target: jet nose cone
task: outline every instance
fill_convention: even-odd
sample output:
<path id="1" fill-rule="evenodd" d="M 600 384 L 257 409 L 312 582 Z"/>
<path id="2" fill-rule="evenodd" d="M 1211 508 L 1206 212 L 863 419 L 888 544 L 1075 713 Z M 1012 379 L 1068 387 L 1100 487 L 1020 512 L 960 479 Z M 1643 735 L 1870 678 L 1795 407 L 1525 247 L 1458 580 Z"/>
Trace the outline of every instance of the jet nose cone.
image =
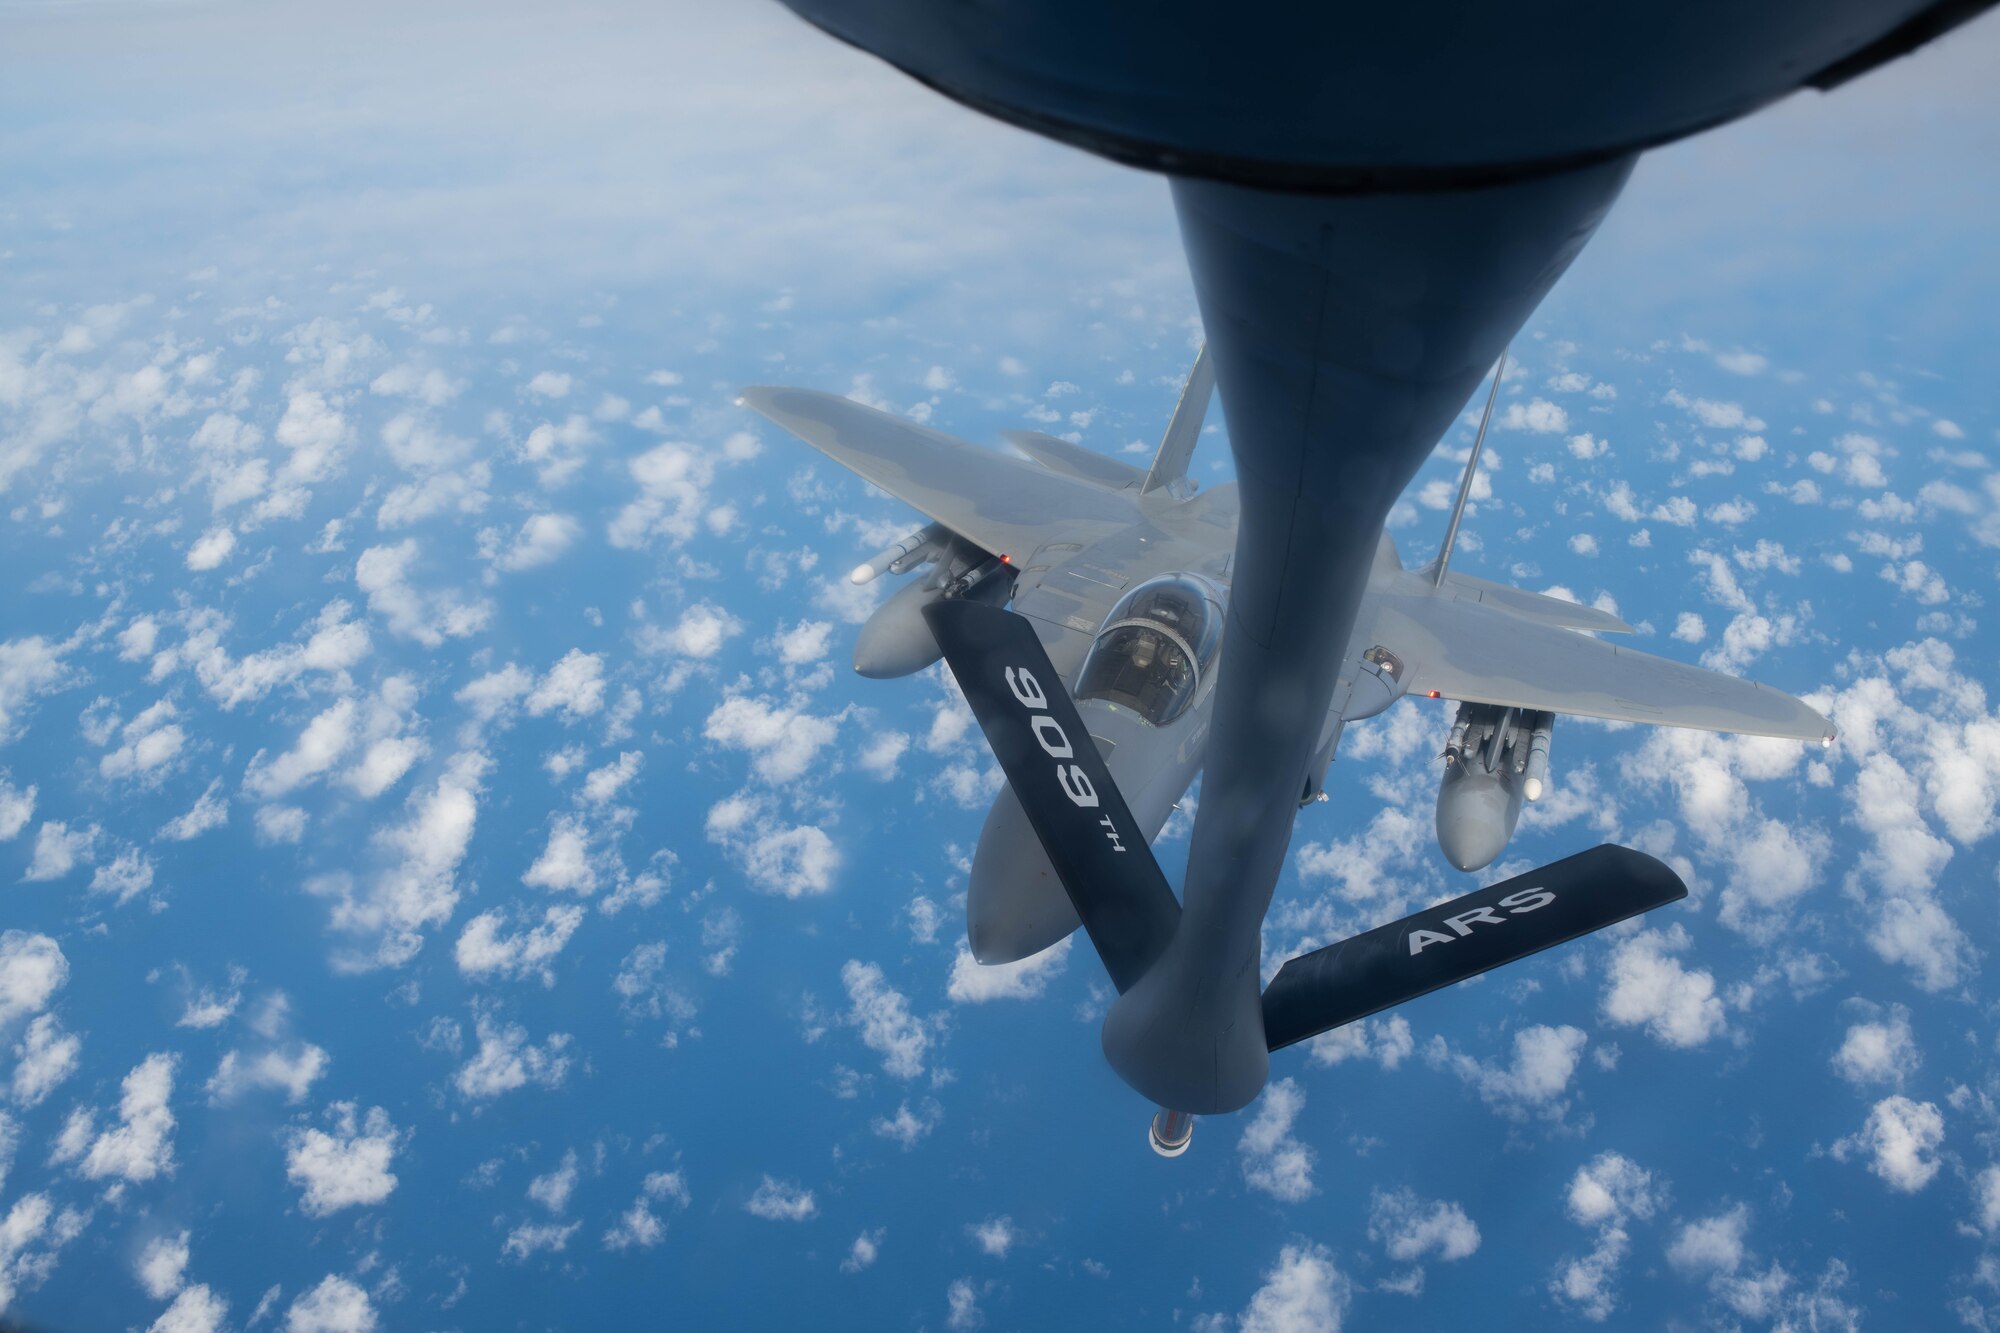
<path id="1" fill-rule="evenodd" d="M 1002 789 L 996 798 L 974 853 L 967 894 L 967 938 L 974 959 L 985 966 L 1017 961 L 1051 947 L 1076 929 L 1080 920 L 1010 787 Z"/>
<path id="2" fill-rule="evenodd" d="M 1462 872 L 1476 872 L 1490 864 L 1504 848 L 1506 841 L 1504 834 L 1495 836 L 1494 832 L 1473 827 L 1465 822 L 1454 821 L 1439 826 L 1438 837 L 1440 849 L 1449 863 Z"/>

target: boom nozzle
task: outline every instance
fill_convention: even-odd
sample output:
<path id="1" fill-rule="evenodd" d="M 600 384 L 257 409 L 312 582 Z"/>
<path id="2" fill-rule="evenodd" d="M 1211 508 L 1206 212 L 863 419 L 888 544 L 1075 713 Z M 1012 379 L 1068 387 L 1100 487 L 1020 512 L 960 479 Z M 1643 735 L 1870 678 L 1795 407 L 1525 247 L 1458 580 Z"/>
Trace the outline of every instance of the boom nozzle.
<path id="1" fill-rule="evenodd" d="M 1174 1158 L 1185 1153 L 1191 1141 L 1194 1118 L 1191 1113 L 1162 1107 L 1154 1116 L 1149 1127 L 1149 1142 L 1154 1152 L 1163 1157 Z"/>

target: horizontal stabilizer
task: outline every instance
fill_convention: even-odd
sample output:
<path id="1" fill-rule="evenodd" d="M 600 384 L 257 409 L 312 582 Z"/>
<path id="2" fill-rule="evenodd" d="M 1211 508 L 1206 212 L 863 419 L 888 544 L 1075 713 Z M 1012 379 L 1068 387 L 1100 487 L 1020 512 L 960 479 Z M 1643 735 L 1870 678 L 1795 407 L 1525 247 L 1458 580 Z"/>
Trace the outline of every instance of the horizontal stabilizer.
<path id="1" fill-rule="evenodd" d="M 1118 991 L 1131 987 L 1162 953 L 1179 923 L 1180 906 L 1033 628 L 1025 618 L 1003 609 L 962 599 L 945 599 L 928 604 L 922 612 L 1010 784 Z"/>
<path id="2" fill-rule="evenodd" d="M 1686 887 L 1673 871 L 1657 859 L 1615 844 L 1605 844 L 1285 962 L 1262 996 L 1267 1046 L 1274 1051 L 1687 896 Z"/>

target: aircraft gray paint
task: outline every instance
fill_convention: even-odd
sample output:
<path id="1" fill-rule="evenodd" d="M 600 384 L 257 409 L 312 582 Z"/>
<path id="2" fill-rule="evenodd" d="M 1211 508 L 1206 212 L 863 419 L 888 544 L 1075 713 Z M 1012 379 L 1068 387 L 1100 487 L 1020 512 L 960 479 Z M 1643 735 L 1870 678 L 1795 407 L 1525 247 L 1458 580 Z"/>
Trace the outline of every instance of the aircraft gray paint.
<path id="1" fill-rule="evenodd" d="M 1541 713 L 1565 711 L 1693 726 L 1718 715 L 1810 730 L 1785 698 L 1580 637 L 1575 612 L 1452 575 L 1428 593 L 1380 542 L 1389 508 L 1515 334 L 1593 234 L 1643 151 L 1725 122 L 1803 89 L 1831 90 L 1982 12 L 1993 0 L 1633 0 L 1617 5 L 1558 0 L 1531 9 L 1161 0 L 1139 24 L 1117 0 L 1017 0 L 1005 5 L 936 4 L 934 0 L 784 0 L 800 16 L 975 110 L 1107 157 L 1168 175 L 1235 456 L 1236 491 L 1181 498 L 1166 479 L 1130 485 L 1045 438 L 1023 442 L 1039 469 L 804 390 L 757 391 L 752 404 L 956 533 L 946 567 L 954 594 L 984 588 L 995 576 L 980 557 L 1005 554 L 1033 575 L 1016 607 L 1074 658 L 1125 589 L 1176 568 L 1227 583 L 1223 657 L 1199 680 L 1204 786 L 1178 902 L 1150 875 L 1117 888 L 1167 942 L 1111 1007 L 1102 1033 L 1106 1058 L 1133 1087 L 1172 1112 L 1220 1113 L 1247 1105 L 1268 1079 L 1270 995 L 1261 989 L 1261 922 L 1288 849 L 1298 795 L 1319 781 L 1342 719 L 1412 690 Z M 1442 796 L 1460 861 L 1476 861 L 1494 824 L 1510 825 L 1517 803 L 1477 714 L 1457 740 L 1468 759 Z M 913 593 L 879 633 L 885 671 L 916 643 L 909 610 L 939 624 Z M 957 629 L 1003 645 L 1003 628 L 974 614 L 950 618 Z M 1370 670 L 1350 649 L 1392 644 L 1399 670 Z M 1088 927 L 1099 886 L 1066 885 Z M 1548 741 L 1530 725 L 1520 788 Z M 1651 905 L 1669 898 L 1650 868 L 1637 867 Z M 1161 798 L 1144 788 L 1133 799 L 1150 816 Z"/>

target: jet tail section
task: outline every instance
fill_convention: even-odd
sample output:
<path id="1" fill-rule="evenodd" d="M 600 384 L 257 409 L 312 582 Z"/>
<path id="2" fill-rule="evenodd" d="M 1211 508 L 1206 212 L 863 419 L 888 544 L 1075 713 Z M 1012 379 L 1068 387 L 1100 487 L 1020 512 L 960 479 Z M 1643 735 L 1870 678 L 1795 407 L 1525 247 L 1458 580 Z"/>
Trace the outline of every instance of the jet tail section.
<path id="1" fill-rule="evenodd" d="M 1034 630 L 1025 618 L 1000 608 L 968 600 L 946 599 L 924 606 L 924 616 L 1029 821 L 1118 991 L 1129 990 L 1163 953 L 1179 924 L 1180 906 L 1150 850 L 1147 837 L 1131 813 Z"/>
<path id="2" fill-rule="evenodd" d="M 1141 495 L 1163 489 L 1184 478 L 1206 417 L 1215 383 L 1213 364 L 1205 343 L 1191 370 L 1151 468 L 1141 488 Z"/>
<path id="3" fill-rule="evenodd" d="M 1616 844 L 1605 844 L 1285 962 L 1263 994 L 1263 1019 L 1268 1049 L 1277 1050 L 1687 896 L 1686 886 L 1670 868 L 1654 858 Z"/>

